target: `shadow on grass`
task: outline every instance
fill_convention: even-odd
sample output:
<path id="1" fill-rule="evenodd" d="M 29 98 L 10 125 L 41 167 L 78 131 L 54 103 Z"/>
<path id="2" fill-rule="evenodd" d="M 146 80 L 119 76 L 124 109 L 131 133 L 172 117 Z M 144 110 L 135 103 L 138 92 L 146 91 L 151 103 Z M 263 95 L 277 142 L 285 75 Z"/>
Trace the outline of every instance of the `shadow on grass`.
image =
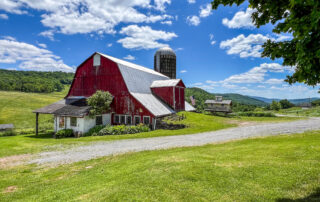
<path id="1" fill-rule="evenodd" d="M 313 202 L 320 201 L 320 188 L 317 188 L 316 191 L 307 196 L 303 198 L 295 199 L 290 199 L 286 198 L 278 199 L 275 201 L 280 202 Z"/>
<path id="2" fill-rule="evenodd" d="M 37 135 L 34 134 L 30 135 L 25 136 L 29 138 L 46 139 L 53 139 L 53 137 L 54 133 L 52 132 L 47 132 L 45 133 L 40 133 Z"/>

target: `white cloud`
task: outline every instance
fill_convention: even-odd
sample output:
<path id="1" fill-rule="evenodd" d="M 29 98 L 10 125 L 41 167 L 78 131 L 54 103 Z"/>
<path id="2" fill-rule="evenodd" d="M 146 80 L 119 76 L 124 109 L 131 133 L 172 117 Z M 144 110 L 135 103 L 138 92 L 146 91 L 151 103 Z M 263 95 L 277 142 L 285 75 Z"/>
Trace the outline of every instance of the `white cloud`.
<path id="1" fill-rule="evenodd" d="M 131 49 L 147 49 L 145 50 L 151 49 L 169 46 L 170 45 L 158 42 L 160 40 L 164 41 L 168 41 L 178 36 L 175 33 L 171 32 L 167 32 L 159 30 L 153 30 L 151 27 L 147 26 L 142 26 L 140 27 L 136 25 L 131 25 L 121 29 L 120 33 L 128 36 L 124 38 L 117 41 L 119 43 L 121 43 L 124 48 Z"/>
<path id="2" fill-rule="evenodd" d="M 266 86 L 260 85 L 256 86 L 259 88 L 266 88 Z"/>
<path id="3" fill-rule="evenodd" d="M 43 48 L 47 48 L 47 45 L 43 43 L 38 43 L 38 47 L 39 46 Z"/>
<path id="4" fill-rule="evenodd" d="M 129 54 L 129 56 L 128 54 L 125 58 L 124 56 L 124 59 L 129 60 L 133 60 L 137 59 L 133 56 Z"/>
<path id="5" fill-rule="evenodd" d="M 216 43 L 215 39 L 214 41 L 213 38 L 214 40 L 214 35 L 213 34 L 209 34 L 210 42 L 211 45 L 215 45 Z"/>
<path id="6" fill-rule="evenodd" d="M 244 11 L 240 11 L 235 14 L 234 17 L 230 20 L 226 18 L 225 17 L 222 21 L 223 25 L 227 26 L 229 28 L 242 28 L 242 27 L 246 28 L 250 28 L 254 27 L 254 24 L 252 22 L 251 16 L 254 11 L 255 13 L 255 10 L 250 8 L 247 8 L 245 12 Z"/>
<path id="7" fill-rule="evenodd" d="M 9 18 L 8 15 L 4 14 L 0 14 L 0 19 L 2 19 L 7 20 Z"/>
<path id="8" fill-rule="evenodd" d="M 281 64 L 275 63 L 264 63 L 259 66 L 255 67 L 251 69 L 247 72 L 240 74 L 233 75 L 229 77 L 222 82 L 227 83 L 261 83 L 265 82 L 265 83 L 278 82 L 279 84 L 279 80 L 283 81 L 284 80 L 278 79 L 270 79 L 267 81 L 265 81 L 265 79 L 267 72 L 272 72 L 281 73 L 285 71 L 288 71 L 292 68 L 288 67 L 279 65 Z"/>
<path id="9" fill-rule="evenodd" d="M 24 14 L 29 9 L 33 9 L 44 12 L 41 16 L 42 20 L 41 21 L 43 25 L 50 28 L 52 32 L 56 32 L 66 34 L 71 34 L 82 33 L 82 34 L 94 32 L 100 34 L 114 34 L 115 32 L 114 27 L 121 23 L 152 23 L 166 19 L 172 16 L 164 15 L 154 15 L 151 13 L 145 14 L 140 11 L 146 9 L 154 8 L 158 10 L 164 11 L 166 5 L 171 3 L 171 0 L 157 0 L 153 1 L 147 0 L 123 0 L 119 1 L 111 0 L 63 0 L 59 1 L 53 0 L 22 0 L 18 1 L 14 0 L 0 0 L 0 10 L 4 10 L 11 13 L 20 14 Z M 42 36 L 52 36 L 44 32 Z M 154 5 L 150 4 L 154 1 Z"/>
<path id="10" fill-rule="evenodd" d="M 250 57 L 261 57 L 262 45 L 264 43 L 270 38 L 266 36 L 264 36 L 260 34 L 250 34 L 250 35 L 246 37 L 242 34 L 230 40 L 222 41 L 220 44 L 220 48 L 225 49 L 227 49 L 227 53 L 228 55 L 239 54 L 241 58 Z"/>
<path id="11" fill-rule="evenodd" d="M 175 51 L 176 52 L 184 50 L 183 48 L 176 48 Z"/>
<path id="12" fill-rule="evenodd" d="M 201 6 L 200 9 L 200 13 L 199 15 L 201 18 L 205 18 L 212 14 L 212 8 L 211 4 L 207 4 L 206 6 Z"/>
<path id="13" fill-rule="evenodd" d="M 172 21 L 168 20 L 169 21 L 162 21 L 161 24 L 172 25 Z"/>
<path id="14" fill-rule="evenodd" d="M 200 23 L 200 18 L 197 16 L 188 16 L 187 19 L 187 23 L 194 26 L 198 26 Z"/>
<path id="15" fill-rule="evenodd" d="M 165 7 L 166 9 L 165 5 L 167 4 L 171 4 L 171 0 L 154 0 L 155 4 L 155 9 L 162 11 L 165 11 Z"/>
<path id="16" fill-rule="evenodd" d="M 4 36 L 1 38 L 12 41 L 16 41 L 16 39 L 14 37 L 10 36 Z"/>
<path id="17" fill-rule="evenodd" d="M 266 81 L 265 82 L 265 83 L 274 85 L 275 84 L 280 84 L 284 82 L 284 79 L 270 79 Z"/>
<path id="18" fill-rule="evenodd" d="M 109 46 L 109 48 L 113 46 L 113 44 L 112 43 L 108 43 L 107 46 L 108 48 Z"/>
<path id="19" fill-rule="evenodd" d="M 196 3 L 196 0 L 187 0 L 189 4 L 193 4 Z"/>
<path id="20" fill-rule="evenodd" d="M 54 41 L 54 31 L 52 30 L 46 30 L 48 31 L 44 31 L 39 34 L 41 36 L 48 38 L 52 41 Z"/>
<path id="21" fill-rule="evenodd" d="M 75 71 L 71 67 L 63 63 L 60 57 L 55 55 L 50 51 L 46 49 L 36 47 L 36 46 L 22 42 L 14 41 L 16 40 L 10 40 L 4 39 L 0 41 L 0 63 L 13 64 L 18 64 L 18 67 L 25 70 L 46 71 L 63 71 L 70 72 Z"/>
<path id="22" fill-rule="evenodd" d="M 180 73 L 187 73 L 187 70 L 181 70 Z"/>

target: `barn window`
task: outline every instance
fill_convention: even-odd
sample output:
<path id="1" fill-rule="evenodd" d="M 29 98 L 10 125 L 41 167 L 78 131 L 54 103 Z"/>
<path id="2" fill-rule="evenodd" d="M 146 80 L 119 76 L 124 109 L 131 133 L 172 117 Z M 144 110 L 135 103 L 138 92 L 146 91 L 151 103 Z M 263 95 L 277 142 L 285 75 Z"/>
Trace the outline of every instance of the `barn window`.
<path id="1" fill-rule="evenodd" d="M 115 124 L 119 124 L 120 123 L 120 119 L 119 115 L 115 115 L 114 118 L 114 120 Z"/>
<path id="2" fill-rule="evenodd" d="M 75 127 L 77 126 L 77 118 L 75 117 L 71 117 L 70 120 L 70 126 Z"/>
<path id="3" fill-rule="evenodd" d="M 96 116 L 96 125 L 103 125 L 102 118 L 102 116 Z"/>
<path id="4" fill-rule="evenodd" d="M 59 126 L 60 128 L 64 128 L 65 126 L 65 118 L 64 117 L 60 117 L 59 120 Z"/>
<path id="5" fill-rule="evenodd" d="M 140 124 L 140 120 L 141 122 L 140 116 L 134 116 L 134 124 L 136 125 Z"/>
<path id="6" fill-rule="evenodd" d="M 132 125 L 132 116 L 126 116 L 126 124 L 128 125 Z"/>
<path id="7" fill-rule="evenodd" d="M 143 122 L 145 125 L 149 125 L 150 123 L 150 116 L 144 116 L 143 118 Z"/>
<path id="8" fill-rule="evenodd" d="M 124 124 L 123 125 L 125 124 L 125 119 L 126 121 L 125 115 L 121 115 L 120 118 L 120 124 Z"/>

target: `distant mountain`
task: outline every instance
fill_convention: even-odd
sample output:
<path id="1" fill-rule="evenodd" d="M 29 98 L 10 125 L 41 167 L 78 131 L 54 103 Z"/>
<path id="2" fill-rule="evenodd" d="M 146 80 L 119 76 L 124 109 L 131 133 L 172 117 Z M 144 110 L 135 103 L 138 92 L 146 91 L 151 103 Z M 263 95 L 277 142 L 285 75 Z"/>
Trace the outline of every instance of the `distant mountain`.
<path id="1" fill-rule="evenodd" d="M 204 104 L 205 100 L 210 99 L 215 99 L 215 95 L 222 96 L 223 96 L 223 99 L 227 99 L 240 104 L 249 105 L 261 106 L 265 106 L 268 104 L 260 100 L 246 96 L 238 94 L 234 94 L 230 93 L 226 94 L 218 94 L 210 93 L 202 89 L 198 88 L 186 88 L 185 95 L 187 101 L 190 101 L 190 96 L 194 96 L 198 103 Z"/>
<path id="2" fill-rule="evenodd" d="M 312 97 L 314 98 L 310 98 L 294 99 L 288 99 L 291 103 L 296 104 L 306 103 L 311 102 L 317 100 L 319 100 L 320 98 Z M 252 98 L 265 102 L 270 104 L 273 100 L 278 101 L 282 100 L 280 99 L 272 98 L 268 98 L 253 96 L 249 96 Z"/>

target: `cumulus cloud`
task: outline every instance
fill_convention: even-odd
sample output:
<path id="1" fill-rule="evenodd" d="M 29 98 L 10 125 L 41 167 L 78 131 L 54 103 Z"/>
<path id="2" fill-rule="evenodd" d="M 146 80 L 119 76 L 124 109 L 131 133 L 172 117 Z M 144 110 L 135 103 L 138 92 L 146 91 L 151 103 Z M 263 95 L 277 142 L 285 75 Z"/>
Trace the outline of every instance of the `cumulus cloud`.
<path id="1" fill-rule="evenodd" d="M 52 41 L 54 41 L 54 31 L 52 30 L 46 30 L 48 31 L 44 31 L 39 34 L 39 35 L 47 38 L 51 40 Z"/>
<path id="2" fill-rule="evenodd" d="M 267 84 L 280 84 L 284 82 L 284 79 L 270 79 L 264 82 Z"/>
<path id="3" fill-rule="evenodd" d="M 124 56 L 124 59 L 129 60 L 135 60 L 135 57 L 129 54 L 129 56 L 128 54 L 125 58 Z"/>
<path id="4" fill-rule="evenodd" d="M 255 10 L 250 8 L 247 8 L 245 12 L 244 11 L 240 11 L 235 14 L 234 17 L 230 20 L 226 18 L 225 17 L 222 21 L 223 25 L 227 26 L 229 28 L 242 28 L 242 27 L 246 28 L 250 28 L 254 27 L 254 24 L 252 22 L 251 16 L 254 11 L 255 13 Z"/>
<path id="5" fill-rule="evenodd" d="M 4 14 L 0 14 L 0 19 L 2 19 L 7 20 L 9 18 L 8 15 Z"/>
<path id="6" fill-rule="evenodd" d="M 20 14 L 25 14 L 27 9 L 33 9 L 43 11 L 42 19 L 41 21 L 44 26 L 49 27 L 51 32 L 57 32 L 65 34 L 88 33 L 94 32 L 100 34 L 114 34 L 115 32 L 114 27 L 120 23 L 152 23 L 163 20 L 168 18 L 168 15 L 159 15 L 145 14 L 141 12 L 141 9 L 145 9 L 154 8 L 158 10 L 164 11 L 166 5 L 171 3 L 171 0 L 155 0 L 152 6 L 150 0 L 124 0 L 120 1 L 110 0 L 63 0 L 59 1 L 53 0 L 22 0 L 18 1 L 14 0 L 2 0 L 0 3 L 0 10 L 4 10 L 11 13 Z M 47 35 L 50 33 L 42 32 L 43 36 L 47 36 L 52 38 L 52 35 Z"/>
<path id="7" fill-rule="evenodd" d="M 197 16 L 188 16 L 187 18 L 187 22 L 189 25 L 198 26 L 200 23 L 200 18 Z"/>
<path id="8" fill-rule="evenodd" d="M 181 70 L 180 73 L 187 73 L 187 70 Z"/>
<path id="9" fill-rule="evenodd" d="M 210 43 L 212 46 L 216 44 L 216 41 L 214 39 L 214 35 L 213 34 L 209 34 L 210 42 Z"/>
<path id="10" fill-rule="evenodd" d="M 220 48 L 225 49 L 227 49 L 227 53 L 228 55 L 239 54 L 241 58 L 250 57 L 261 57 L 262 45 L 264 43 L 269 39 L 269 37 L 259 34 L 250 34 L 250 35 L 246 37 L 242 34 L 230 40 L 222 41 L 220 44 Z"/>
<path id="11" fill-rule="evenodd" d="M 196 0 L 187 0 L 189 4 L 193 4 L 196 3 Z"/>
<path id="12" fill-rule="evenodd" d="M 170 20 L 166 21 L 162 21 L 161 24 L 172 25 L 172 21 Z"/>
<path id="13" fill-rule="evenodd" d="M 211 4 L 206 4 L 208 5 L 202 6 L 200 8 L 200 12 L 199 16 L 202 18 L 205 18 L 212 14 L 212 8 Z"/>
<path id="14" fill-rule="evenodd" d="M 60 57 L 55 55 L 50 51 L 46 49 L 37 47 L 33 45 L 22 42 L 19 42 L 15 40 L 2 39 L 0 42 L 0 63 L 11 64 L 17 64 L 19 68 L 26 70 L 43 71 L 60 71 L 71 72 L 75 70 L 73 68 L 65 64 Z"/>
<path id="15" fill-rule="evenodd" d="M 175 33 L 171 32 L 167 32 L 159 30 L 153 30 L 151 27 L 147 26 L 142 26 L 140 27 L 136 25 L 131 25 L 121 29 L 120 33 L 124 35 L 127 35 L 127 37 L 121 39 L 116 42 L 121 43 L 124 48 L 131 49 L 147 49 L 145 50 L 151 49 L 169 46 L 170 45 L 163 43 L 158 42 L 160 41 L 168 41 L 178 36 Z"/>

